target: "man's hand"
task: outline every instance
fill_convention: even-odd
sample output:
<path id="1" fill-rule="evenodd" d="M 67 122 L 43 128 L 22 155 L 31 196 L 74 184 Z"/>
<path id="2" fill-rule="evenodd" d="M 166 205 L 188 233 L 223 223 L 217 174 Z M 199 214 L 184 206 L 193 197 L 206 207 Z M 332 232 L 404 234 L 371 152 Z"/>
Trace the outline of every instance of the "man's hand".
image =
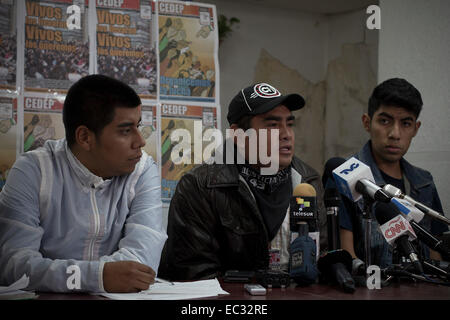
<path id="1" fill-rule="evenodd" d="M 108 262 L 104 264 L 103 275 L 103 285 L 106 292 L 114 292 L 118 293 L 135 292 L 148 289 L 150 285 L 154 283 L 155 279 L 155 272 L 152 268 L 140 263 L 132 261 L 118 261 L 116 262 Z"/>

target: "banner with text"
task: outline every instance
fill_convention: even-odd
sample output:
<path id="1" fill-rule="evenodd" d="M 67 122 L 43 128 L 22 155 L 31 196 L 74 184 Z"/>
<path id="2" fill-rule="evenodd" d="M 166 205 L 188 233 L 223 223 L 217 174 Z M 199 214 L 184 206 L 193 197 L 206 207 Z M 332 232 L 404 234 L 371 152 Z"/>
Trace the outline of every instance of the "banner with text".
<path id="1" fill-rule="evenodd" d="M 25 49 L 24 53 L 25 75 L 25 89 L 31 91 L 54 91 L 65 92 L 76 81 L 89 74 L 89 54 L 87 21 L 85 21 L 85 6 L 82 1 L 65 0 L 53 1 L 42 1 L 26 0 L 25 33 Z"/>
<path id="2" fill-rule="evenodd" d="M 217 96 L 216 87 L 218 76 L 218 58 L 217 20 L 214 6 L 189 2 L 164 1 L 158 3 L 158 14 L 160 89 L 160 98 L 164 99 L 205 102 L 216 102 Z"/>
<path id="3" fill-rule="evenodd" d="M 96 32 L 97 48 L 97 72 L 123 81 L 133 87 L 138 94 L 145 98 L 156 99 L 157 93 L 157 62 L 154 37 L 154 1 L 148 0 L 125 0 L 121 1 L 97 1 L 97 28 Z"/>
<path id="4" fill-rule="evenodd" d="M 14 5 L 12 0 L 8 1 L 1 1 L 0 12 L 0 85 L 0 89 L 9 89 L 16 90 L 17 56 L 17 37 L 16 26 L 14 23 L 16 15 L 16 8 Z"/>

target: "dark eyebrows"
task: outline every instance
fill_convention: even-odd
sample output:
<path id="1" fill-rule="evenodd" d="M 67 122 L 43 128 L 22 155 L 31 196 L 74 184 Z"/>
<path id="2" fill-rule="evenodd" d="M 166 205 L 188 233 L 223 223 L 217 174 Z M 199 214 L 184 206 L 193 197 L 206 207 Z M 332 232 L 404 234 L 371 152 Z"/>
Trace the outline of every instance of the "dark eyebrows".
<path id="1" fill-rule="evenodd" d="M 401 121 L 410 121 L 414 122 L 416 120 L 412 117 L 411 116 L 401 119 Z"/>
<path id="2" fill-rule="evenodd" d="M 385 112 L 381 112 L 381 113 L 376 116 L 379 117 L 385 117 L 390 119 L 394 119 L 394 117 L 389 114 Z"/>
<path id="3" fill-rule="evenodd" d="M 137 125 L 133 122 L 125 122 L 118 124 L 119 125 L 116 127 L 121 128 L 133 126 Z M 141 122 L 141 117 L 138 122 L 138 126 Z"/>
<path id="4" fill-rule="evenodd" d="M 264 121 L 282 121 L 282 117 L 273 116 L 269 116 L 264 118 Z M 295 116 L 291 115 L 285 120 L 288 121 L 293 121 L 295 120 Z"/>
<path id="5" fill-rule="evenodd" d="M 385 112 L 380 112 L 382 113 L 378 114 L 378 117 L 385 117 L 393 120 L 395 118 L 389 114 Z M 415 119 L 411 116 L 407 116 L 409 117 L 402 118 L 401 121 L 413 121 L 414 123 Z"/>

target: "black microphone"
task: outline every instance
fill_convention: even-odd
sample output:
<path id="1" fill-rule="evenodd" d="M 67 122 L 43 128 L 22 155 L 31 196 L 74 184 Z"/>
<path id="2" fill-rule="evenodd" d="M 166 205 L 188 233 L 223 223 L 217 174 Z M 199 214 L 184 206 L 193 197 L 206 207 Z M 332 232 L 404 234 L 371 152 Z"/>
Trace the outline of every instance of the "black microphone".
<path id="1" fill-rule="evenodd" d="M 320 272 L 320 278 L 322 282 L 338 283 L 340 287 L 345 291 L 343 292 L 351 293 L 355 292 L 355 282 L 351 275 L 352 267 L 352 257 L 348 251 L 342 249 L 338 249 L 327 253 L 318 260 L 318 268 Z"/>
<path id="2" fill-rule="evenodd" d="M 325 189 L 324 198 L 324 203 L 326 208 L 327 218 L 328 243 L 328 247 L 329 251 L 335 250 L 340 248 L 339 223 L 338 219 L 340 200 L 339 192 L 334 188 Z"/>
<path id="3" fill-rule="evenodd" d="M 449 248 L 445 245 L 443 241 L 438 239 L 429 232 L 414 221 L 410 221 L 410 223 L 418 238 L 420 240 L 424 243 L 430 248 L 440 253 L 443 259 L 445 260 L 449 260 L 450 258 L 450 252 Z"/>
<path id="4" fill-rule="evenodd" d="M 367 179 L 364 178 L 357 181 L 355 187 L 356 191 L 364 195 L 368 196 L 372 199 L 376 201 L 385 202 L 390 202 L 391 198 L 383 189 L 376 184 L 371 181 Z"/>
<path id="5" fill-rule="evenodd" d="M 340 157 L 334 157 L 329 159 L 326 163 L 324 167 L 324 172 L 322 178 L 322 182 L 325 189 L 324 196 L 324 203 L 326 208 L 327 216 L 327 224 L 328 246 L 328 250 L 335 250 L 340 248 L 339 217 L 339 208 L 341 199 L 338 191 L 334 185 L 334 187 L 327 186 L 327 182 L 330 178 L 335 186 L 335 182 L 332 171 L 336 168 L 343 164 L 346 160 Z"/>
<path id="6" fill-rule="evenodd" d="M 424 243 L 430 248 L 440 253 L 445 261 L 450 259 L 450 249 L 445 245 L 443 241 L 438 239 L 434 236 L 426 229 L 419 225 L 419 223 L 424 217 L 424 213 L 411 204 L 406 200 L 393 197 L 391 201 L 399 210 L 402 213 L 406 216 L 406 218 L 412 227 L 418 238 L 418 239 Z"/>
<path id="7" fill-rule="evenodd" d="M 392 197 L 397 197 L 401 199 L 404 199 L 420 210 L 424 213 L 428 215 L 432 218 L 438 220 L 447 224 L 448 225 L 450 225 L 450 220 L 436 211 L 415 200 L 409 196 L 405 194 L 398 188 L 389 184 L 387 184 L 383 186 L 383 190 L 389 195 Z"/>
<path id="8" fill-rule="evenodd" d="M 374 207 L 375 216 L 380 225 L 380 230 L 387 242 L 392 245 L 395 244 L 402 254 L 410 259 L 416 270 L 421 274 L 423 273 L 423 268 L 412 245 L 409 240 L 409 237 L 413 239 L 417 238 L 410 224 L 403 216 L 397 207 L 392 203 L 377 202 Z"/>
<path id="9" fill-rule="evenodd" d="M 343 158 L 339 157 L 333 157 L 328 160 L 325 164 L 324 168 L 324 172 L 322 176 L 322 183 L 324 188 L 326 188 L 326 184 L 329 178 L 331 178 L 334 182 L 334 178 L 332 172 L 332 171 L 347 161 Z"/>

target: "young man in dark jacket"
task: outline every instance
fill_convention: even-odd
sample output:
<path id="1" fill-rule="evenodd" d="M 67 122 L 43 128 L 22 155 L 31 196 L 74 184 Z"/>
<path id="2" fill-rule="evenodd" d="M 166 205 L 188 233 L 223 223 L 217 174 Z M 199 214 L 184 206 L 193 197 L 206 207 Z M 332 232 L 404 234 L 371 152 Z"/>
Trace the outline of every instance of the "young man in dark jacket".
<path id="1" fill-rule="evenodd" d="M 370 139 L 355 156 L 355 157 L 369 166 L 375 179 L 375 183 L 379 185 L 390 184 L 402 190 L 402 192 L 438 212 L 442 212 L 442 206 L 432 175 L 427 171 L 414 166 L 404 159 L 412 140 L 416 135 L 421 125 L 418 119 L 423 104 L 420 92 L 405 79 L 393 78 L 383 82 L 375 88 L 369 100 L 367 113 L 362 116 L 362 122 L 365 129 L 370 135 Z M 364 247 L 365 229 L 362 215 L 363 199 L 353 204 L 344 198 L 339 212 L 340 224 L 340 237 L 342 248 L 348 251 L 354 259 L 354 268 L 361 264 L 365 257 Z M 385 268 L 393 263 L 393 247 L 388 244 L 378 229 L 378 221 L 373 217 L 371 228 L 371 260 L 372 264 Z M 448 231 L 448 227 L 440 221 L 432 220 L 429 216 L 425 216 L 420 222 L 421 226 L 436 236 L 440 236 L 443 232 Z M 425 246 L 417 245 L 418 252 L 423 258 L 441 260 L 441 255 Z"/>
<path id="2" fill-rule="evenodd" d="M 271 85 L 260 83 L 241 90 L 230 103 L 227 117 L 231 129 L 254 129 L 260 141 L 262 129 L 269 133 L 273 131 L 278 133 L 278 140 L 270 134 L 266 144 L 259 144 L 257 162 L 250 162 L 255 152 L 251 152 L 252 143 L 248 143 L 241 153 L 245 159 L 245 163 L 205 164 L 185 174 L 179 182 L 170 205 L 168 221 L 168 241 L 163 253 L 159 276 L 173 280 L 185 280 L 211 278 L 222 275 L 228 270 L 248 270 L 267 269 L 269 265 L 269 255 L 271 261 L 276 260 L 281 269 L 287 270 L 289 258 L 288 250 L 291 239 L 289 224 L 289 203 L 295 187 L 301 183 L 309 183 L 314 187 L 317 193 L 318 213 L 318 231 L 320 231 L 320 249 L 326 249 L 326 214 L 323 204 L 323 190 L 319 174 L 312 168 L 294 156 L 294 118 L 292 111 L 302 108 L 305 103 L 303 98 L 297 94 L 283 95 Z M 269 175 L 261 174 L 270 164 L 264 165 L 260 155 L 264 148 L 267 155 L 275 156 L 277 169 Z M 237 150 L 236 143 L 230 149 Z M 225 155 L 231 150 L 223 150 Z"/>

